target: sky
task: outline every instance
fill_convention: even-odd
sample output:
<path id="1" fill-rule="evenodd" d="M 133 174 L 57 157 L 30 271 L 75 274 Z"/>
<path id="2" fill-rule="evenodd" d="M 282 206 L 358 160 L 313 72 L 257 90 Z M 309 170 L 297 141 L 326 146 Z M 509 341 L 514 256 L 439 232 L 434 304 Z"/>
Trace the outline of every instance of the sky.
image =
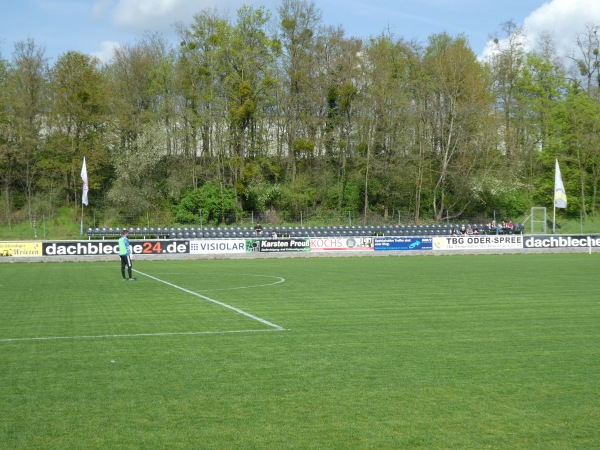
<path id="1" fill-rule="evenodd" d="M 322 15 L 322 25 L 341 26 L 348 35 L 367 39 L 386 31 L 399 38 L 426 43 L 428 36 L 443 32 L 455 36 L 465 34 L 476 55 L 483 56 L 492 34 L 502 35 L 502 25 L 509 20 L 524 28 L 530 45 L 534 45 L 543 31 L 551 32 L 560 49 L 574 48 L 577 33 L 583 33 L 587 25 L 600 25 L 600 0 L 346 0 L 313 0 Z M 67 51 L 75 51 L 96 56 L 103 61 L 109 61 L 114 47 L 125 44 L 134 44 L 142 38 L 146 32 L 160 33 L 171 42 L 177 42 L 174 24 L 179 21 L 185 25 L 191 24 L 194 13 L 207 9 L 216 10 L 233 18 L 237 9 L 244 4 L 256 7 L 263 6 L 274 15 L 282 0 L 0 0 L 0 57 L 12 60 L 15 43 L 32 38 L 38 46 L 43 47 L 50 64 Z"/>

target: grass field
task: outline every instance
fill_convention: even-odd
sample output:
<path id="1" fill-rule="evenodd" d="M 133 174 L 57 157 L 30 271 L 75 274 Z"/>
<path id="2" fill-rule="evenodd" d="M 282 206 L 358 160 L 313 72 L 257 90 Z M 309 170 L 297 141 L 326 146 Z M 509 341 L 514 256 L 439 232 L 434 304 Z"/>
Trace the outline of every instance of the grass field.
<path id="1" fill-rule="evenodd" d="M 600 449 L 600 305 L 598 289 L 600 254 L 313 258 L 233 260 L 134 261 L 138 281 L 121 282 L 118 262 L 0 264 L 0 447 L 4 449 L 138 449 L 355 449 L 441 448 L 554 449 Z"/>

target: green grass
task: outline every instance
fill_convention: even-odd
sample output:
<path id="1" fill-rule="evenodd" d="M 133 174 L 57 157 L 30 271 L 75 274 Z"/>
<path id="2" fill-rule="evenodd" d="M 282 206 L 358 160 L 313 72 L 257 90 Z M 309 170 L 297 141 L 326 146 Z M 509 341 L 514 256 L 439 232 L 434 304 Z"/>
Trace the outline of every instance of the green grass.
<path id="1" fill-rule="evenodd" d="M 8 449 L 122 448 L 369 449 L 425 448 L 600 449 L 600 306 L 596 283 L 600 254 L 519 255 L 319 258 L 235 260 L 134 261 L 134 268 L 172 285 L 138 274 L 138 282 L 121 282 L 118 262 L 0 264 L 0 447 Z M 247 316 L 201 297 L 224 303 L 254 316 Z"/>
<path id="2" fill-rule="evenodd" d="M 0 235 L 3 241 L 26 240 L 39 240 L 46 239 L 50 240 L 73 239 L 73 240 L 80 239 L 81 223 L 81 210 L 73 207 L 64 207 L 56 211 L 52 218 L 44 215 L 36 217 L 36 221 L 22 220 L 8 224 L 4 223 L 0 224 Z"/>

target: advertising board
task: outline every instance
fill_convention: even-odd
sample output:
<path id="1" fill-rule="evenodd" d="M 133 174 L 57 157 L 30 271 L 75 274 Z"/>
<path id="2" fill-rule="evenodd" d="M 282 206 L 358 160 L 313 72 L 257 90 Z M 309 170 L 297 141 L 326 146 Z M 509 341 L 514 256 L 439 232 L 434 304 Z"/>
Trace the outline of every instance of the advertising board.
<path id="1" fill-rule="evenodd" d="M 374 241 L 374 251 L 409 250 L 431 250 L 433 238 L 400 237 L 376 237 Z"/>
<path id="2" fill-rule="evenodd" d="M 119 255 L 119 250 L 118 241 L 110 241 L 75 241 L 53 242 L 42 242 L 43 256 L 76 256 Z M 144 255 L 171 254 L 185 254 L 189 253 L 190 245 L 188 240 L 130 240 L 132 254 Z"/>
<path id="3" fill-rule="evenodd" d="M 221 254 L 242 253 L 246 253 L 246 240 L 242 239 L 225 239 L 221 240 L 194 240 L 190 241 L 190 254 Z"/>
<path id="4" fill-rule="evenodd" d="M 534 236 L 526 236 L 524 239 L 524 248 L 567 248 L 584 247 L 591 248 L 600 247 L 600 236 L 596 235 L 590 235 L 586 236 L 582 235 L 562 235 L 558 236 L 554 235 L 550 236 L 536 235 Z"/>
<path id="5" fill-rule="evenodd" d="M 433 251 L 459 250 L 474 250 L 497 249 L 523 249 L 523 235 L 467 235 L 463 236 L 433 237 Z"/>
<path id="6" fill-rule="evenodd" d="M 323 237 L 321 238 L 310 238 L 310 252 L 333 251 L 373 251 L 373 237 Z"/>
<path id="7" fill-rule="evenodd" d="M 0 242 L 0 257 L 6 256 L 7 257 L 11 256 L 14 257 L 27 257 L 42 256 L 42 246 L 40 242 Z"/>
<path id="8" fill-rule="evenodd" d="M 276 238 L 274 239 L 246 239 L 246 252 L 305 252 L 310 250 L 310 238 Z"/>

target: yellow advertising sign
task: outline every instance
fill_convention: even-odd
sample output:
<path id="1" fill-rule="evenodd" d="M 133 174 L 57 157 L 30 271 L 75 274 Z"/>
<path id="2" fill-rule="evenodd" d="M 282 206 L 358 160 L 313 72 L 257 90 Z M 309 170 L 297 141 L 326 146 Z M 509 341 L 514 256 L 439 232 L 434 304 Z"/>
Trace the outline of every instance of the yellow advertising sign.
<path id="1" fill-rule="evenodd" d="M 41 242 L 0 242 L 0 257 L 10 256 L 17 257 L 26 257 L 43 256 L 42 247 Z"/>

